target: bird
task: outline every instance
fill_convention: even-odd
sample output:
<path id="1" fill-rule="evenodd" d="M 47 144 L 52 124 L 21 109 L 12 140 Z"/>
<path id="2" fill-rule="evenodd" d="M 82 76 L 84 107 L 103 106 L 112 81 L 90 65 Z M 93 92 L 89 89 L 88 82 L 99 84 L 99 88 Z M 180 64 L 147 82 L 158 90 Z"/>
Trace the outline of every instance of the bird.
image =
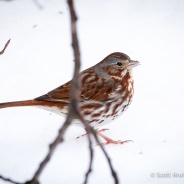
<path id="1" fill-rule="evenodd" d="M 96 129 L 97 134 L 101 137 L 106 141 L 104 144 L 122 144 L 129 141 L 117 141 L 105 136 L 102 132 L 106 130 L 105 128 L 100 130 L 98 128 L 116 119 L 124 113 L 131 103 L 134 92 L 134 82 L 132 74 L 132 69 L 140 64 L 140 62 L 135 60 L 131 60 L 129 56 L 121 52 L 114 52 L 105 57 L 105 58 L 95 65 L 79 73 L 79 77 L 81 82 L 81 91 L 79 95 L 80 97 L 79 103 L 80 111 L 84 118 L 90 126 Z M 44 95 L 38 97 L 34 99 L 28 100 L 10 102 L 0 103 L 0 109 L 3 108 L 14 107 L 31 106 L 41 108 L 53 112 L 57 114 L 66 116 L 68 113 L 68 109 L 70 102 L 70 98 L 71 80 Z M 84 126 L 79 122 L 75 123 Z"/>

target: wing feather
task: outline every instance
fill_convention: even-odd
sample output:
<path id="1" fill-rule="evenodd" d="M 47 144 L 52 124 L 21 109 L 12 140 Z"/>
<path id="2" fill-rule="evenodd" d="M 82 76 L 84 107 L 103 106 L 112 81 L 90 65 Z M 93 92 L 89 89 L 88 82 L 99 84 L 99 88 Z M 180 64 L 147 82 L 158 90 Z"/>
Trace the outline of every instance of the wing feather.
<path id="1" fill-rule="evenodd" d="M 80 101 L 82 102 L 89 101 L 104 102 L 109 100 L 109 95 L 112 91 L 113 92 L 114 85 L 115 85 L 113 80 L 107 80 L 100 78 L 96 76 L 95 75 L 95 79 L 93 75 L 93 83 L 92 81 L 84 82 L 82 86 L 80 97 Z M 65 84 L 51 91 L 45 95 L 39 97 L 34 100 L 40 100 L 58 102 L 69 103 L 71 86 L 71 82 L 70 81 Z M 87 77 L 90 78 L 91 76 Z"/>

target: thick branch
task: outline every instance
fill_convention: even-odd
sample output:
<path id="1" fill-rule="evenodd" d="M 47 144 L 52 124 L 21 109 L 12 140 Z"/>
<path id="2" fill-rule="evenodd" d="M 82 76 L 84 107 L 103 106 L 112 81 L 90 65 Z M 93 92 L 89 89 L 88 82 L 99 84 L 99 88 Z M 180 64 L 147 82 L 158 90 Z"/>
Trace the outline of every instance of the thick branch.
<path id="1" fill-rule="evenodd" d="M 77 18 L 74 7 L 73 0 L 67 0 L 69 7 L 70 11 L 71 19 L 72 45 L 74 53 L 75 63 L 75 67 L 74 76 L 78 74 L 79 73 L 80 63 L 80 54 L 78 41 L 77 34 L 76 24 Z M 106 158 L 110 168 L 112 175 L 114 179 L 115 184 L 118 184 L 118 178 L 116 173 L 112 165 L 111 160 L 103 146 L 99 141 L 97 136 L 96 133 L 93 128 L 89 126 L 89 125 L 83 118 L 80 113 L 80 111 L 78 111 L 78 118 L 81 120 L 85 127 L 88 133 L 92 133 L 97 143 L 101 148 Z M 91 145 L 91 140 L 89 134 L 87 134 L 88 136 L 89 143 L 90 159 L 89 166 L 88 170 L 86 174 L 84 183 L 87 183 L 88 178 L 91 171 L 92 171 L 93 155 L 93 149 Z M 75 93 L 76 91 L 80 92 L 79 87 L 79 86 L 75 86 L 77 84 L 79 85 L 79 78 L 73 78 L 73 86 L 77 87 L 73 90 L 71 90 L 71 93 Z M 79 94 L 76 94 L 76 96 L 76 100 L 78 100 L 77 97 L 79 97 Z M 71 94 L 72 97 L 75 94 Z M 79 104 L 77 103 L 76 103 L 77 105 Z M 75 108 L 78 109 L 78 108 L 79 107 Z"/>
<path id="2" fill-rule="evenodd" d="M 69 8 L 70 13 L 71 25 L 71 30 L 72 44 L 74 56 L 75 62 L 74 76 L 73 77 L 71 90 L 70 94 L 73 98 L 71 99 L 78 101 L 79 101 L 80 83 L 79 77 L 80 67 L 80 52 L 79 45 L 78 41 L 77 32 L 76 24 L 77 18 L 74 8 L 73 0 L 67 0 Z M 72 105 L 77 105 L 79 104 L 75 102 L 71 102 L 75 104 Z M 77 108 L 78 110 L 78 107 Z"/>
<path id="3" fill-rule="evenodd" d="M 84 121 L 80 113 L 80 110 L 78 105 L 80 93 L 81 86 L 81 82 L 79 78 L 80 64 L 81 63 L 80 58 L 80 51 L 77 33 L 77 28 L 76 24 L 77 18 L 74 7 L 73 0 L 67 0 L 69 8 L 70 14 L 71 24 L 72 44 L 74 55 L 75 61 L 75 65 L 74 76 L 72 82 L 72 86 L 70 94 L 71 94 L 72 100 L 72 105 L 74 108 L 73 110 L 75 111 L 76 109 L 76 115 L 79 120 L 81 120 L 84 125 L 84 126 L 89 133 L 91 132 L 89 124 Z M 94 153 L 92 146 L 92 143 L 90 135 L 91 134 L 87 134 L 88 138 L 89 145 L 89 149 L 90 157 L 89 166 L 85 176 L 84 184 L 86 184 L 88 180 L 89 174 L 90 174 L 92 170 L 92 166 Z"/>

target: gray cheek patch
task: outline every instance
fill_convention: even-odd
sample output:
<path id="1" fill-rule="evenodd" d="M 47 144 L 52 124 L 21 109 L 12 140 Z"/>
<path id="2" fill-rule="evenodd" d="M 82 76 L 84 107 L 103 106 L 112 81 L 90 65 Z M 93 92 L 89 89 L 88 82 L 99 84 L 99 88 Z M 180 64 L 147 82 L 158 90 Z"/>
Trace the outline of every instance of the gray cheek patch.
<path id="1" fill-rule="evenodd" d="M 97 65 L 94 67 L 94 69 L 95 73 L 102 78 L 107 79 L 105 80 L 111 79 L 111 76 L 109 75 L 105 72 L 104 71 L 101 66 Z"/>

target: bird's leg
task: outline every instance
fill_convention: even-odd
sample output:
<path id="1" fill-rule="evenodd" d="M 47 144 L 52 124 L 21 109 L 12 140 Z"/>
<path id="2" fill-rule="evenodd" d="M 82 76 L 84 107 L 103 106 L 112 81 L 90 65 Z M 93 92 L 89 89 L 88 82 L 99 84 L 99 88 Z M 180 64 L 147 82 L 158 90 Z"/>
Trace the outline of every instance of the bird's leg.
<path id="1" fill-rule="evenodd" d="M 77 139 L 85 136 L 89 133 L 88 132 L 86 129 L 85 127 L 85 129 L 86 133 L 83 134 L 75 138 L 77 138 Z M 99 132 L 103 132 L 107 130 L 110 130 L 106 128 L 100 130 L 96 129 L 97 135 L 98 133 Z"/>
<path id="2" fill-rule="evenodd" d="M 106 141 L 105 143 L 101 143 L 102 145 L 115 144 L 125 144 L 123 143 L 134 142 L 131 140 L 127 140 L 123 141 L 119 140 L 116 141 L 108 137 L 101 133 L 102 132 L 107 131 L 105 130 L 109 130 L 110 129 L 105 128 L 100 130 L 96 129 L 96 133 Z M 77 139 L 85 136 L 89 133 L 87 131 L 85 128 L 86 131 L 87 132 L 77 137 Z"/>
<path id="3" fill-rule="evenodd" d="M 102 144 L 102 145 L 115 144 L 122 144 L 130 142 L 130 141 L 133 142 L 132 140 L 128 140 L 122 141 L 120 140 L 116 141 L 102 134 L 101 131 L 97 131 L 97 134 L 101 137 L 107 142 L 103 143 Z"/>

